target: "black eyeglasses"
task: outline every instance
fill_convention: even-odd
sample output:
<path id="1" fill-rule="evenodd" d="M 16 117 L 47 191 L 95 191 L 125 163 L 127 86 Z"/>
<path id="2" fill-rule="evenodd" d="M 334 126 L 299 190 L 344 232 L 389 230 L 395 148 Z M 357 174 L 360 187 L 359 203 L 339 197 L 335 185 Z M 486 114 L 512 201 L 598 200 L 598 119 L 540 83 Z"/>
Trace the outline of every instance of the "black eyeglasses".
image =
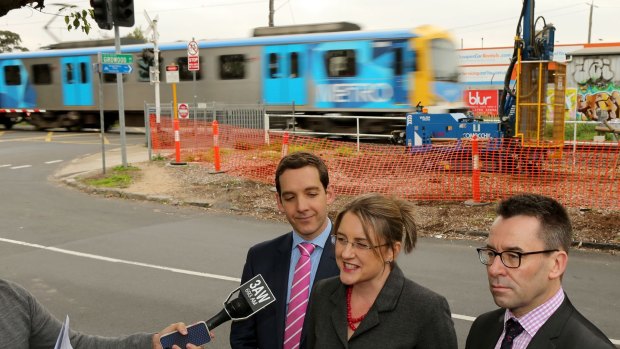
<path id="1" fill-rule="evenodd" d="M 374 246 L 366 242 L 361 242 L 357 241 L 349 242 L 347 238 L 343 236 L 339 235 L 331 235 L 331 240 L 332 244 L 336 245 L 337 242 L 340 246 L 346 247 L 346 245 L 350 243 L 351 244 L 353 248 L 360 250 L 372 250 L 370 249 L 386 246 L 390 244 L 386 244 L 378 245 Z"/>
<path id="2" fill-rule="evenodd" d="M 515 251 L 508 251 L 498 252 L 492 249 L 488 248 L 477 248 L 479 258 L 482 264 L 489 266 L 493 264 L 494 258 L 496 256 L 500 256 L 500 260 L 506 267 L 511 268 L 518 268 L 521 264 L 521 260 L 523 256 L 537 254 L 555 252 L 560 251 L 557 249 L 528 252 L 523 253 Z"/>

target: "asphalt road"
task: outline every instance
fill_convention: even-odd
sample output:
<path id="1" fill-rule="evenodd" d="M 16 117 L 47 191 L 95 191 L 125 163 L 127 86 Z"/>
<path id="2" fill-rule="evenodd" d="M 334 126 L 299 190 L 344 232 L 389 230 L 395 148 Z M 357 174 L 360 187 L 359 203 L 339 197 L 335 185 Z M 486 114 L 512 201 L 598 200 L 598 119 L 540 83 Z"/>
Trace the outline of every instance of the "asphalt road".
<path id="1" fill-rule="evenodd" d="M 214 215 L 202 209 L 92 196 L 66 187 L 49 178 L 56 170 L 74 158 L 101 150 L 98 133 L 7 131 L 0 129 L 0 221 L 0 277 L 18 282 L 28 289 L 59 318 L 70 315 L 72 328 L 101 335 L 119 335 L 142 331 L 156 331 L 175 321 L 193 322 L 209 318 L 220 310 L 224 299 L 238 284 L 247 249 L 252 245 L 287 231 L 287 225 L 234 216 Z M 413 254 L 400 257 L 399 264 L 410 278 L 446 296 L 454 314 L 459 344 L 462 349 L 473 317 L 495 307 L 487 288 L 484 268 L 477 260 L 474 248 L 480 246 L 477 242 L 422 239 Z M 572 251 L 564 284 L 565 290 L 578 309 L 619 344 L 620 257 L 602 253 Z M 230 324 L 225 324 L 215 329 L 216 338 L 208 348 L 227 348 Z M 128 135 L 128 144 L 144 144 L 144 135 Z M 118 135 L 107 134 L 108 148 L 118 147 Z"/>

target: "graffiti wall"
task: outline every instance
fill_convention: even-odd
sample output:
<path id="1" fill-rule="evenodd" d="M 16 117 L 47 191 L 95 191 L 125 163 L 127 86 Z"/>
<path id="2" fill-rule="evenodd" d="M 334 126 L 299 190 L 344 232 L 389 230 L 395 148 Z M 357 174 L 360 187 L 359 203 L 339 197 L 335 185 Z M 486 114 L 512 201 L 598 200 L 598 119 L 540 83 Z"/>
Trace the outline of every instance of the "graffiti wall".
<path id="1" fill-rule="evenodd" d="M 567 73 L 568 85 L 576 87 L 577 95 L 576 115 L 577 119 L 598 121 L 599 120 L 609 120 L 616 121 L 620 120 L 620 55 L 601 55 L 599 56 L 575 56 L 568 66 Z"/>

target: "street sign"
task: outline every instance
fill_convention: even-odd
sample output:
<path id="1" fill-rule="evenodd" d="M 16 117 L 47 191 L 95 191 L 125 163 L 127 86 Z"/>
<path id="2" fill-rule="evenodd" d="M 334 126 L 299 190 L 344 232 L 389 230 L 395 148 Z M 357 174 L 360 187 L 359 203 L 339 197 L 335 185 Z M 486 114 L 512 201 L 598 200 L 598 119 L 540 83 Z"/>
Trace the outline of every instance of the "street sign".
<path id="1" fill-rule="evenodd" d="M 133 70 L 131 65 L 129 64 L 102 64 L 102 72 L 105 74 L 130 74 Z"/>
<path id="2" fill-rule="evenodd" d="M 187 103 L 179 103 L 178 106 L 178 117 L 181 119 L 188 119 L 189 117 L 189 107 Z"/>
<path id="3" fill-rule="evenodd" d="M 172 64 L 166 66 L 166 82 L 169 83 L 179 83 L 179 66 Z"/>
<path id="4" fill-rule="evenodd" d="M 101 63 L 106 64 L 132 64 L 133 62 L 133 55 L 131 54 L 120 54 L 102 53 L 101 56 Z"/>
<path id="5" fill-rule="evenodd" d="M 193 40 L 189 42 L 188 47 L 188 56 L 196 56 L 199 54 L 199 50 L 198 45 L 196 41 Z"/>
<path id="6" fill-rule="evenodd" d="M 199 71 L 199 50 L 198 43 L 193 40 L 189 42 L 187 51 L 188 59 L 188 70 L 191 71 Z"/>
<path id="7" fill-rule="evenodd" d="M 191 71 L 199 71 L 199 56 L 188 56 L 188 70 Z"/>

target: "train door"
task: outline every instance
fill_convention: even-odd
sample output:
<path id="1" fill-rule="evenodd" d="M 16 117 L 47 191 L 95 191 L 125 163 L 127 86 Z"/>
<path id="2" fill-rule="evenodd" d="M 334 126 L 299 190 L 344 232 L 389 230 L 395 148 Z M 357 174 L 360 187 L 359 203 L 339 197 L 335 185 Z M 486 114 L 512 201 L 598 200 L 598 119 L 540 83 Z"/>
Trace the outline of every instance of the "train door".
<path id="1" fill-rule="evenodd" d="M 414 68 L 414 53 L 409 48 L 408 42 L 404 40 L 397 40 L 392 43 L 391 49 L 393 52 L 393 67 L 394 75 L 393 79 L 394 93 L 394 102 L 397 104 L 408 104 L 408 92 L 411 85 L 409 83 L 409 77 Z"/>
<path id="2" fill-rule="evenodd" d="M 305 45 L 279 45 L 265 47 L 263 53 L 263 96 L 266 104 L 287 104 L 306 105 L 306 50 Z"/>
<path id="3" fill-rule="evenodd" d="M 28 81 L 27 71 L 21 61 L 16 59 L 12 60 L 6 60 L 0 61 L 0 108 L 21 108 L 32 107 L 34 104 L 34 94 Z"/>
<path id="4" fill-rule="evenodd" d="M 66 57 L 61 59 L 62 88 L 64 105 L 69 106 L 90 106 L 94 105 L 91 65 L 91 60 L 89 56 L 77 56 L 75 57 Z"/>

